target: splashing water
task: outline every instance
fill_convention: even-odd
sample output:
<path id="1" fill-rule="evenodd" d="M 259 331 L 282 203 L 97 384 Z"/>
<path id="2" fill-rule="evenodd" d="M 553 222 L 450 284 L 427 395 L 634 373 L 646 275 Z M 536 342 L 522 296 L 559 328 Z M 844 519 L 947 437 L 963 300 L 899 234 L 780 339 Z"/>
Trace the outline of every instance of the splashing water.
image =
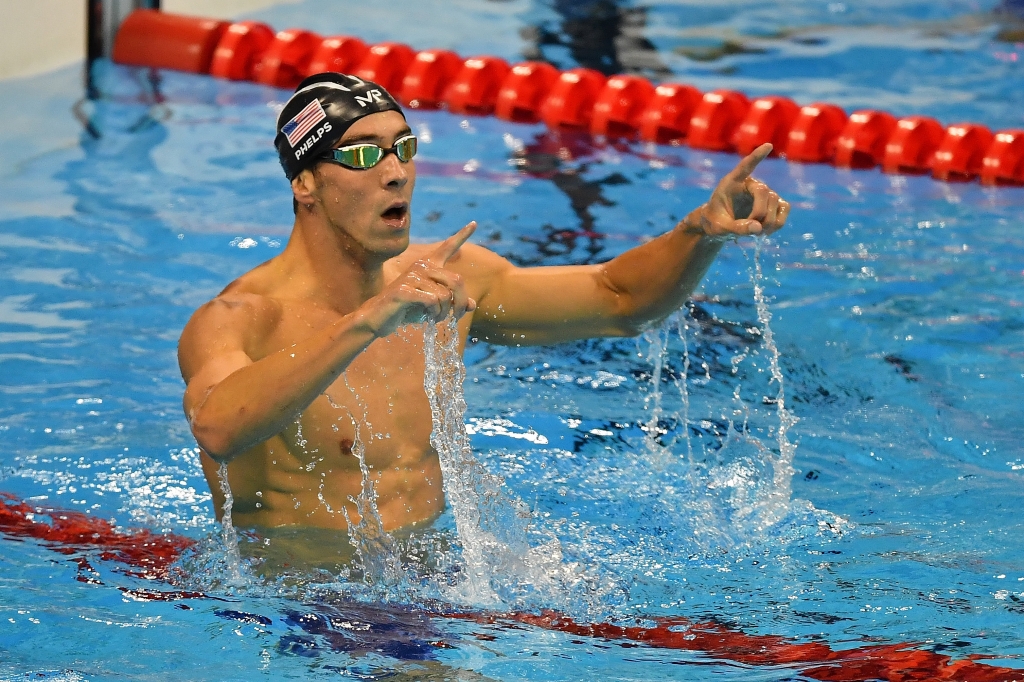
<path id="1" fill-rule="evenodd" d="M 707 434 L 705 425 L 693 432 L 700 435 L 696 444 L 691 433 L 691 398 L 688 388 L 690 380 L 711 387 L 711 367 L 698 356 L 698 366 L 703 369 L 704 378 L 690 377 L 692 358 L 688 332 L 690 324 L 686 309 L 665 323 L 659 334 L 647 333 L 651 346 L 652 379 L 658 381 L 671 357 L 667 350 L 668 334 L 672 325 L 681 344 L 681 371 L 673 376 L 681 401 L 674 416 L 682 435 L 663 445 L 653 442 L 649 426 L 663 411 L 660 394 L 657 400 L 649 397 L 646 444 L 651 453 L 651 476 L 667 468 L 658 464 L 667 458 L 670 462 L 665 475 L 684 484 L 667 490 L 660 501 L 690 529 L 684 534 L 703 551 L 713 554 L 722 550 L 764 542 L 771 527 L 773 535 L 792 533 L 811 516 L 815 522 L 826 516 L 830 526 L 843 527 L 847 523 L 800 500 L 802 514 L 796 514 L 792 493 L 793 459 L 797 448 L 788 435 L 798 420 L 786 407 L 784 377 L 773 332 L 761 261 L 765 240 L 755 239 L 750 274 L 759 329 L 761 353 L 751 352 L 751 347 L 740 349 L 730 361 L 732 376 L 736 376 L 742 363 L 761 357 L 768 366 L 750 375 L 754 379 L 767 373 L 769 388 L 774 384 L 774 395 L 761 397 L 754 403 L 744 401 L 742 384 L 733 385 L 728 406 L 707 406 L 711 413 L 721 410 L 722 435 Z M 680 438 L 685 440 L 686 467 L 676 475 L 671 470 L 681 466 L 680 454 L 674 452 Z M 765 415 L 754 404 L 773 405 L 776 425 L 764 424 Z M 710 391 L 701 400 L 715 401 L 715 391 Z M 710 418 L 699 418 L 698 423 L 711 426 Z M 659 388 L 656 384 L 650 395 L 655 395 Z"/>
<path id="2" fill-rule="evenodd" d="M 490 585 L 485 552 L 496 547 L 497 540 L 481 528 L 481 500 L 476 491 L 489 476 L 472 455 L 464 422 L 466 406 L 462 386 L 466 372 L 458 353 L 455 320 L 452 315 L 444 326 L 427 323 L 424 330 L 425 372 L 424 380 L 432 414 L 432 428 L 430 442 L 439 455 L 445 496 L 454 513 L 458 536 L 462 545 L 465 577 L 464 596 L 473 602 L 492 603 L 499 600 Z"/>
<path id="3" fill-rule="evenodd" d="M 784 379 L 779 360 L 780 356 L 770 324 L 771 314 L 764 292 L 764 279 L 761 262 L 764 238 L 756 238 L 755 244 L 752 279 L 757 316 L 762 329 L 764 344 L 769 356 L 771 379 L 778 387 L 775 403 L 779 423 L 776 434 L 779 448 L 778 457 L 772 457 L 773 483 L 759 503 L 759 514 L 762 524 L 774 525 L 789 512 L 792 492 L 792 477 L 795 472 L 792 464 L 796 449 L 796 445 L 789 441 L 788 432 L 799 420 L 786 408 Z"/>
<path id="4" fill-rule="evenodd" d="M 644 338 L 649 344 L 648 356 L 653 365 L 652 378 L 652 388 L 644 400 L 645 410 L 649 405 L 650 417 L 645 426 L 647 449 L 653 454 L 663 453 L 664 449 L 658 444 L 658 440 L 665 432 L 661 425 L 661 420 L 663 413 L 661 383 L 668 343 L 668 336 L 667 329 L 663 325 L 655 329 L 647 330 L 644 334 Z"/>
<path id="5" fill-rule="evenodd" d="M 691 470 L 694 464 L 692 438 L 689 431 L 690 419 L 690 402 L 687 382 L 690 366 L 688 331 L 688 324 L 684 310 L 677 316 L 677 333 L 683 345 L 683 367 L 681 379 L 675 380 L 680 392 L 682 401 L 682 408 L 680 413 L 681 423 L 687 449 L 687 462 Z"/>
<path id="6" fill-rule="evenodd" d="M 343 507 L 342 512 L 348 525 L 349 541 L 355 549 L 363 568 L 364 580 L 367 584 L 388 588 L 398 586 L 403 580 L 404 574 L 401 565 L 397 543 L 391 535 L 385 531 L 377 505 L 377 493 L 365 457 L 365 446 L 360 438 L 360 430 L 357 424 L 351 453 L 358 458 L 361 475 L 361 492 L 355 497 L 349 496 L 349 501 L 356 505 L 356 509 L 360 517 L 357 523 L 352 523 L 347 509 Z"/>
<path id="7" fill-rule="evenodd" d="M 561 545 L 555 537 L 544 536 L 539 546 L 530 546 L 529 537 L 540 533 L 530 525 L 533 515 L 527 506 L 507 492 L 502 478 L 488 472 L 472 453 L 464 421 L 466 406 L 463 390 L 465 370 L 458 346 L 458 329 L 455 317 L 449 316 L 446 322 L 426 325 L 424 330 L 425 368 L 425 386 L 432 412 L 431 444 L 439 455 L 445 496 L 454 516 L 458 540 L 462 548 L 461 580 L 451 598 L 478 605 L 507 605 L 522 608 L 550 607 L 556 604 L 586 608 L 595 593 L 594 579 L 577 563 L 565 561 Z"/>
<path id="8" fill-rule="evenodd" d="M 355 497 L 349 496 L 349 501 L 353 503 L 359 516 L 358 522 L 353 522 L 346 508 L 342 507 L 341 511 L 348 527 L 349 541 L 354 548 L 363 570 L 363 581 L 369 585 L 385 588 L 379 598 L 387 598 L 387 589 L 396 587 L 403 582 L 404 574 L 401 564 L 398 546 L 395 540 L 384 528 L 377 504 L 378 495 L 365 458 L 365 445 L 361 437 L 360 423 L 368 425 L 365 404 L 361 403 L 348 381 L 347 376 L 343 375 L 345 386 L 363 409 L 362 422 L 356 419 L 349 410 L 338 404 L 328 394 L 324 394 L 332 408 L 347 412 L 355 428 L 351 452 L 358 460 L 361 476 L 360 493 Z M 323 496 L 321 483 L 321 490 L 318 496 L 329 512 L 333 512 Z"/>
<path id="9" fill-rule="evenodd" d="M 237 534 L 232 521 L 233 497 L 228 478 L 228 467 L 227 462 L 222 462 L 218 469 L 218 477 L 219 487 L 225 498 L 222 509 L 222 517 L 221 521 L 222 529 L 221 535 L 224 548 L 224 557 L 230 583 L 238 584 L 242 582 L 241 561 Z"/>

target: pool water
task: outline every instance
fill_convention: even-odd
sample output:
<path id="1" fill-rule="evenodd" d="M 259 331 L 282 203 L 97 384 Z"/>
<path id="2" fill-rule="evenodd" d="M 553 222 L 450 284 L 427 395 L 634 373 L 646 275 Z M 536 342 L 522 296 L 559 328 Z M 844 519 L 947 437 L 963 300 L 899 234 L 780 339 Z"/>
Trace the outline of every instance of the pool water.
<path id="1" fill-rule="evenodd" d="M 989 188 L 767 160 L 757 173 L 795 205 L 788 227 L 768 242 L 727 245 L 691 304 L 670 322 L 638 339 L 590 341 L 543 348 L 505 348 L 472 341 L 466 350 L 465 417 L 474 454 L 487 474 L 505 480 L 496 495 L 527 517 L 487 517 L 508 545 L 554 559 L 541 568 L 493 564 L 498 604 L 458 591 L 460 560 L 450 511 L 429 534 L 445 558 L 383 594 L 352 577 L 308 574 L 282 581 L 230 577 L 196 447 L 182 414 L 175 342 L 191 312 L 243 272 L 281 251 L 291 225 L 290 197 L 270 142 L 281 90 L 169 72 L 156 74 L 99 63 L 95 72 L 103 97 L 84 102 L 76 69 L 0 83 L 0 282 L 0 489 L 25 500 L 200 541 L 164 585 L 86 552 L 67 556 L 35 541 L 3 537 L 0 567 L 0 676 L 4 679 L 385 679 L 805 679 L 794 666 L 757 666 L 694 652 L 664 650 L 546 630 L 430 616 L 441 604 L 464 610 L 556 609 L 593 622 L 674 616 L 847 649 L 870 643 L 905 643 L 955 657 L 994 656 L 993 665 L 1024 668 L 1024 551 L 1019 510 L 1024 479 L 1024 223 L 1024 188 Z M 517 60 L 526 56 L 717 87 L 936 117 L 946 123 L 968 120 L 999 128 L 1024 127 L 1021 46 L 997 40 L 991 2 L 763 3 L 443 1 L 359 3 L 307 0 L 251 15 L 278 28 L 297 26 Z M 421 144 L 413 216 L 416 241 L 437 241 L 473 218 L 481 224 L 474 240 L 524 266 L 603 261 L 674 225 L 737 160 L 734 156 L 639 144 L 604 145 L 532 126 L 432 112 L 409 112 Z M 785 472 L 769 330 L 778 352 L 794 450 L 791 478 Z M 207 598 L 147 599 L 152 589 L 204 592 Z M 754 290 L 761 285 L 768 303 L 759 316 Z M 346 634 L 339 622 L 373 624 Z M 242 546 L 260 538 L 242 529 Z"/>

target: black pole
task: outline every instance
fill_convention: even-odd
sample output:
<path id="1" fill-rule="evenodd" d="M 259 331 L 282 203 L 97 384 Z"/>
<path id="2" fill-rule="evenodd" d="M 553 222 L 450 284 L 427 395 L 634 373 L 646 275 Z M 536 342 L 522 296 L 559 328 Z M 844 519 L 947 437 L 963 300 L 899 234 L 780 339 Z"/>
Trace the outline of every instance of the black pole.
<path id="1" fill-rule="evenodd" d="M 103 33 L 102 29 L 103 19 L 103 0 L 85 0 L 87 17 L 87 41 L 86 45 L 85 78 L 86 97 L 93 100 L 98 94 L 93 75 L 93 63 L 104 55 Z"/>
<path id="2" fill-rule="evenodd" d="M 112 51 L 117 31 L 122 21 L 135 9 L 160 9 L 160 0 L 85 0 L 87 15 L 86 69 L 85 73 L 87 97 L 92 98 L 96 96 L 97 92 L 93 76 L 93 65 L 96 60 L 105 57 L 109 57 Z"/>

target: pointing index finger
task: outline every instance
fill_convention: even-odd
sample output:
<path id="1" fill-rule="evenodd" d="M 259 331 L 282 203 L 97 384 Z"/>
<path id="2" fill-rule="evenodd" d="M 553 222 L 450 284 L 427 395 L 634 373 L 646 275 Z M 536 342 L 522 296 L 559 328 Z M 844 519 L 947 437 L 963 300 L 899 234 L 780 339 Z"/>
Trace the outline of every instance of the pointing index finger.
<path id="1" fill-rule="evenodd" d="M 474 232 L 477 226 L 476 221 L 472 221 L 457 232 L 439 244 L 429 258 L 443 266 L 455 254 Z"/>
<path id="2" fill-rule="evenodd" d="M 730 180 L 738 182 L 742 182 L 751 176 L 756 168 L 773 150 L 773 145 L 770 143 L 764 143 L 755 149 L 747 156 L 740 161 L 737 165 L 726 177 Z"/>

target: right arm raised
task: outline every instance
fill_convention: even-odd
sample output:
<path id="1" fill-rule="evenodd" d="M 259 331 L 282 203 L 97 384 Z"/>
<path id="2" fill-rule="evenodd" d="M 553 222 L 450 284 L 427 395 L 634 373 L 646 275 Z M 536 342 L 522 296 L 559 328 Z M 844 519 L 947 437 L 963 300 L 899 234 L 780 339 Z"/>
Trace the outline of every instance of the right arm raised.
<path id="1" fill-rule="evenodd" d="M 475 229 L 473 222 L 442 243 L 353 312 L 291 346 L 254 360 L 251 351 L 276 325 L 281 313 L 280 304 L 271 298 L 250 294 L 224 295 L 200 308 L 186 326 L 179 343 L 179 363 L 186 385 L 184 409 L 198 444 L 217 462 L 227 461 L 287 428 L 304 409 L 323 393 L 374 339 L 388 335 L 404 324 L 426 320 L 441 321 L 453 310 L 457 317 L 475 308 L 475 302 L 467 296 L 460 276 L 443 267 Z"/>
<path id="2" fill-rule="evenodd" d="M 290 347 L 274 352 L 254 361 L 246 349 L 279 313 L 276 302 L 258 296 L 243 295 L 218 298 L 199 309 L 185 328 L 179 343 L 179 364 L 187 386 L 183 400 L 185 412 L 197 442 L 215 461 L 227 461 L 248 449 L 282 431 L 340 375 L 352 360 L 376 338 L 374 327 L 362 308 Z"/>

